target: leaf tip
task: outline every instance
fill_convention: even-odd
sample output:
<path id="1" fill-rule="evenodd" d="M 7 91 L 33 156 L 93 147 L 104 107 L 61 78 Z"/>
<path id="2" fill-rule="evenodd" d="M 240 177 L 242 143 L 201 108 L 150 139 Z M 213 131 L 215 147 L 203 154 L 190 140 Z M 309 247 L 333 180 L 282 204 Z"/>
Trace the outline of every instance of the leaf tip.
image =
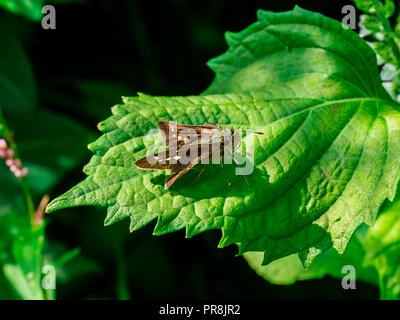
<path id="1" fill-rule="evenodd" d="M 121 99 L 124 104 L 125 104 L 129 102 L 129 97 L 123 96 L 121 96 Z"/>
<path id="2" fill-rule="evenodd" d="M 62 200 L 61 202 L 59 198 L 57 198 L 53 200 L 46 206 L 45 213 L 48 214 L 52 213 L 57 210 L 62 209 Z"/>
<path id="3" fill-rule="evenodd" d="M 235 46 L 237 45 L 239 41 L 238 40 L 238 36 L 237 34 L 233 32 L 227 31 L 224 35 L 226 41 L 229 46 Z"/>
<path id="4" fill-rule="evenodd" d="M 140 97 L 152 97 L 148 94 L 146 94 L 142 92 L 137 92 L 137 96 Z"/>
<path id="5" fill-rule="evenodd" d="M 268 12 L 262 9 L 258 9 L 257 12 L 257 18 L 258 20 L 263 22 L 267 24 L 269 24 L 268 17 Z"/>
<path id="6" fill-rule="evenodd" d="M 105 121 L 102 121 L 98 123 L 96 127 L 97 127 L 98 130 L 103 132 L 106 127 Z M 112 106 L 111 111 L 113 108 Z"/>
<path id="7" fill-rule="evenodd" d="M 223 248 L 229 245 L 230 244 L 227 239 L 228 238 L 222 237 L 220 241 L 217 246 L 219 248 Z"/>
<path id="8" fill-rule="evenodd" d="M 300 6 L 297 4 L 296 3 L 293 9 L 294 12 L 305 13 L 303 12 L 308 12 L 308 10 L 304 9 Z"/>

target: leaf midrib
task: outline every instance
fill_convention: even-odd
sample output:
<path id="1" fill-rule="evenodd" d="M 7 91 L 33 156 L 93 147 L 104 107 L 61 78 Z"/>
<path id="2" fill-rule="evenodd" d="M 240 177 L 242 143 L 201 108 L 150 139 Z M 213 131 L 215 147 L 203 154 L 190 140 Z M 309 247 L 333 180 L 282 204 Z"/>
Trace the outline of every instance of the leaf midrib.
<path id="1" fill-rule="evenodd" d="M 331 100 L 327 101 L 321 100 L 323 103 L 319 104 L 315 104 L 298 111 L 282 117 L 271 122 L 270 122 L 264 126 L 248 125 L 236 123 L 222 124 L 220 126 L 224 126 L 237 125 L 238 127 L 249 128 L 263 128 L 276 123 L 280 121 L 286 120 L 308 111 L 311 111 L 320 107 L 323 107 L 327 105 L 361 101 L 376 101 L 388 104 L 396 108 L 400 108 L 400 104 L 396 103 L 396 102 L 381 98 L 365 97 L 358 97 L 356 98 L 348 98 L 336 100 Z M 246 103 L 253 102 L 253 100 L 243 100 L 241 101 L 234 101 L 223 103 L 202 104 L 194 105 L 183 105 L 182 103 L 172 104 L 167 105 L 170 107 L 181 107 L 183 108 L 187 106 L 200 107 L 211 107 L 228 105 L 233 104 L 241 104 Z M 291 98 L 283 98 L 261 99 L 256 101 L 268 102 L 271 101 L 294 100 L 319 100 L 307 97 L 293 97 Z M 121 130 L 125 132 L 123 129 L 118 126 L 118 121 L 124 118 L 124 116 L 116 122 L 117 128 L 106 132 L 106 134 L 117 130 Z M 151 109 L 162 108 L 166 107 L 162 105 L 155 106 Z M 146 135 L 139 135 L 132 138 L 140 138 Z M 118 146 L 124 142 L 116 144 L 112 146 Z M 255 91 L 249 91 L 249 93 L 256 92 L 260 90 Z"/>

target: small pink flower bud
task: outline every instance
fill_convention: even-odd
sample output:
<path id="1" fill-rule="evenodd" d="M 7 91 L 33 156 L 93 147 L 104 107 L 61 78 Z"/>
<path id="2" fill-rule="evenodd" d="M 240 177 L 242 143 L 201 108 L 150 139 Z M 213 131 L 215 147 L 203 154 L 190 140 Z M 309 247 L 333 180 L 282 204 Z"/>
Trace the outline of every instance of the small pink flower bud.
<path id="1" fill-rule="evenodd" d="M 35 216 L 35 223 L 37 224 L 41 224 L 43 221 L 43 214 L 38 214 L 38 212 Z"/>
<path id="2" fill-rule="evenodd" d="M 14 156 L 14 150 L 10 149 L 7 149 L 6 154 L 7 154 L 7 158 L 10 159 L 12 159 Z"/>
<path id="3" fill-rule="evenodd" d="M 18 178 L 22 177 L 22 171 L 18 169 L 14 172 L 14 175 Z"/>
<path id="4" fill-rule="evenodd" d="M 0 158 L 4 158 L 2 159 L 6 158 L 6 151 L 1 149 L 0 150 Z"/>
<path id="5" fill-rule="evenodd" d="M 15 159 L 14 161 L 14 165 L 18 167 L 19 168 L 21 168 L 22 164 L 20 160 L 21 159 Z"/>
<path id="6" fill-rule="evenodd" d="M 14 163 L 14 161 L 10 159 L 7 159 L 9 160 L 5 160 L 7 161 L 5 162 L 8 167 L 9 165 L 9 167 L 13 165 Z"/>
<path id="7" fill-rule="evenodd" d="M 8 147 L 7 143 L 4 139 L 0 139 L 0 150 L 6 150 Z"/>
<path id="8" fill-rule="evenodd" d="M 26 167 L 22 169 L 21 172 L 22 176 L 26 176 L 28 173 L 28 167 L 27 169 Z"/>
<path id="9" fill-rule="evenodd" d="M 17 167 L 18 166 L 15 166 L 14 164 L 10 166 L 10 171 L 14 173 L 15 174 L 20 171 Z"/>

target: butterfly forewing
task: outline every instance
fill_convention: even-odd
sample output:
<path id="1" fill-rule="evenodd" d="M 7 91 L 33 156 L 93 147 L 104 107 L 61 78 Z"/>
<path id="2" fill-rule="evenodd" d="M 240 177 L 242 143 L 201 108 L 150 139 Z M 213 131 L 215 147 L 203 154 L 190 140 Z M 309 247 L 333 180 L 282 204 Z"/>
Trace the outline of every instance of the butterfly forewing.
<path id="1" fill-rule="evenodd" d="M 178 148 L 182 145 L 188 143 L 198 143 L 200 144 L 205 143 L 209 140 L 212 135 L 216 135 L 221 128 L 218 124 L 208 123 L 201 125 L 188 125 L 178 124 L 174 122 L 161 121 L 157 124 L 163 136 L 165 143 L 167 147 L 173 146 L 177 146 Z"/>
<path id="2" fill-rule="evenodd" d="M 186 173 L 195 166 L 200 163 L 201 163 L 202 159 L 209 157 L 208 146 L 206 147 L 208 148 L 199 148 L 198 153 L 199 156 L 194 156 L 190 158 L 190 162 L 186 164 L 179 163 L 174 166 L 171 170 L 175 173 L 173 176 L 169 178 L 165 184 L 165 189 L 167 189 L 175 182 Z"/>
<path id="3" fill-rule="evenodd" d="M 167 159 L 171 159 L 170 154 L 176 155 L 176 149 L 170 149 L 166 151 L 165 151 L 152 155 L 147 156 L 143 158 L 142 158 L 135 162 L 135 166 L 143 170 L 165 170 L 170 169 L 172 170 L 175 164 L 170 163 L 174 161 L 170 161 Z"/>

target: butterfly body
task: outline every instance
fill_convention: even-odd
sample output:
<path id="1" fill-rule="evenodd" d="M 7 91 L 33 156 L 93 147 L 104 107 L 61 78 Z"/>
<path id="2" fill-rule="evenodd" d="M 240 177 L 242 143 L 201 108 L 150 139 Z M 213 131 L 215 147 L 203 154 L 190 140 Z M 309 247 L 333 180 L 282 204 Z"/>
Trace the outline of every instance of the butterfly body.
<path id="1" fill-rule="evenodd" d="M 176 181 L 196 165 L 200 163 L 207 163 L 210 158 L 214 156 L 219 156 L 221 161 L 226 152 L 232 155 L 239 146 L 241 142 L 238 131 L 230 128 L 222 128 L 219 124 L 209 123 L 202 125 L 189 125 L 179 124 L 172 122 L 160 121 L 158 125 L 163 137 L 168 150 L 148 156 L 136 161 L 135 165 L 142 170 L 170 170 L 175 174 L 169 178 L 165 184 L 165 189 L 167 189 Z"/>

